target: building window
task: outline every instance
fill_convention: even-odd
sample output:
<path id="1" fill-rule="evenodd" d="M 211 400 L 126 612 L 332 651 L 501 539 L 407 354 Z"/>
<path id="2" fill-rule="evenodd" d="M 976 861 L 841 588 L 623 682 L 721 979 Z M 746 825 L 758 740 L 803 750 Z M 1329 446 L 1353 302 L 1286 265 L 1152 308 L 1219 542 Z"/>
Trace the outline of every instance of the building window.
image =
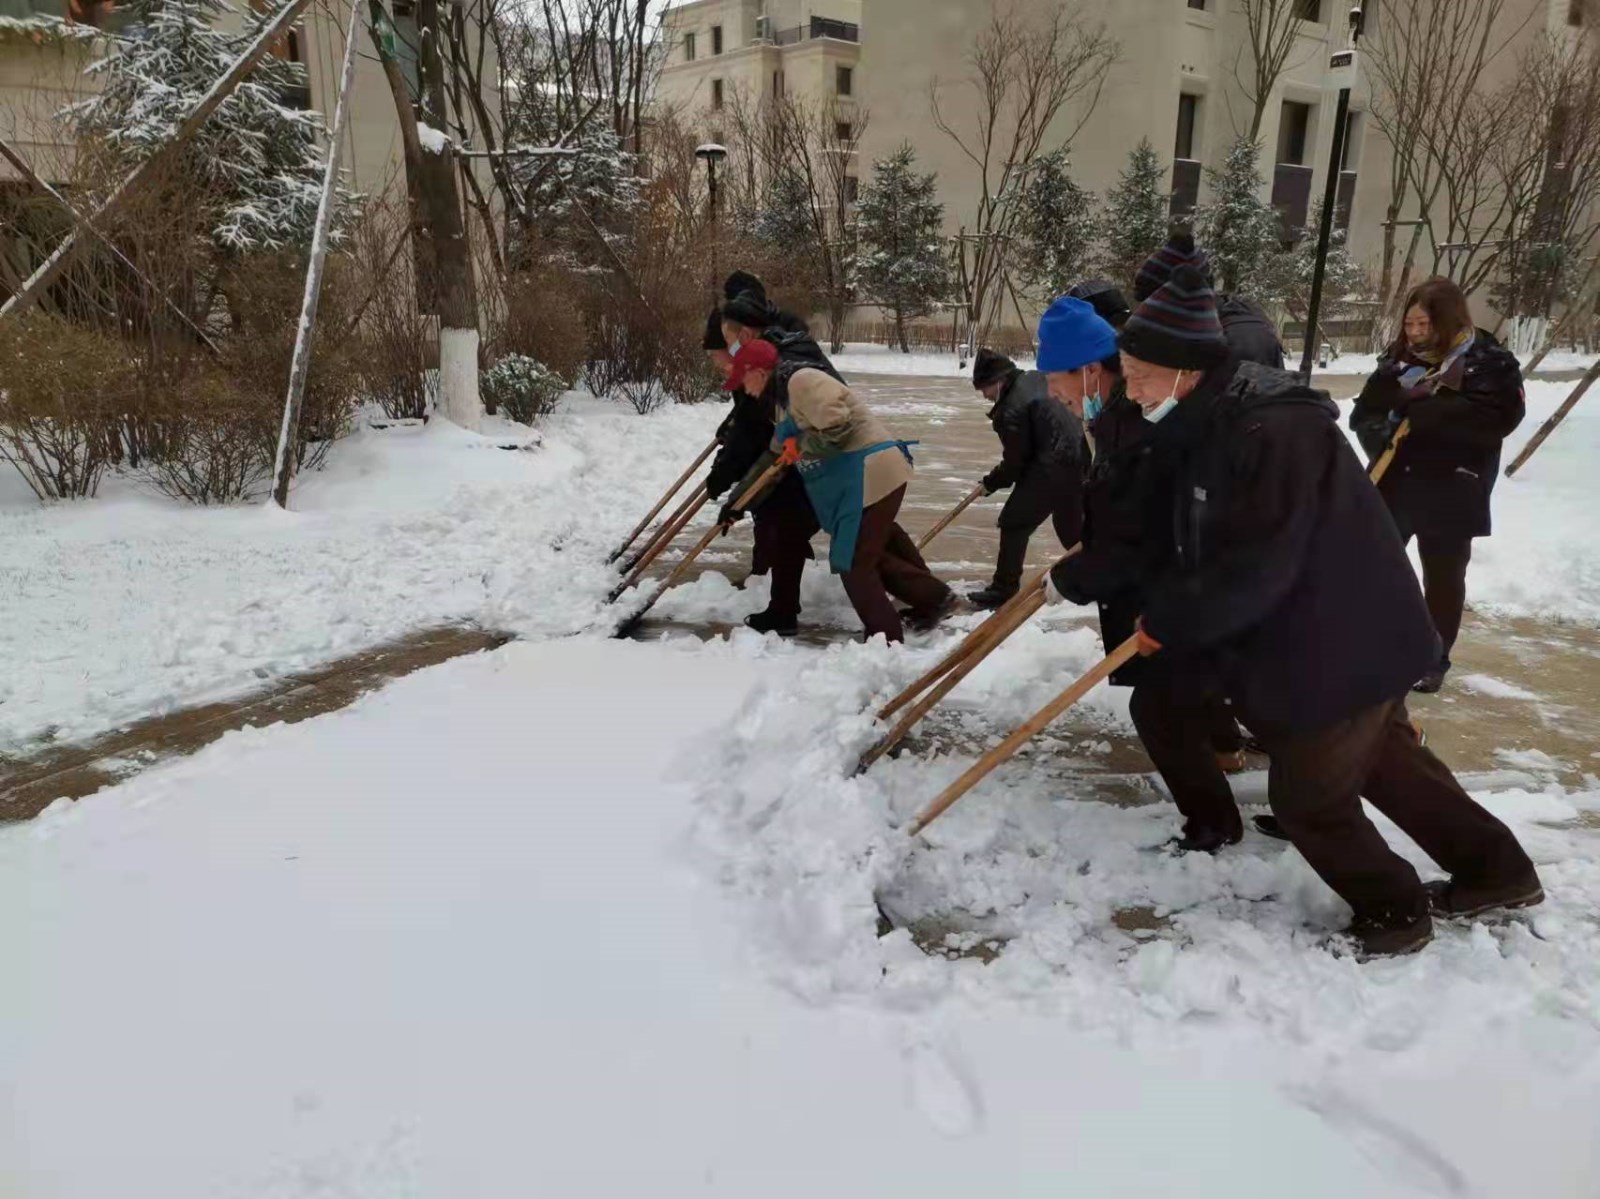
<path id="1" fill-rule="evenodd" d="M 1196 135 L 1200 97 L 1187 93 L 1181 93 L 1179 99 L 1179 104 L 1174 155 L 1175 159 L 1190 160 L 1198 159 Z"/>
<path id="2" fill-rule="evenodd" d="M 714 78 L 711 82 L 711 106 L 713 110 L 721 110 L 724 105 L 724 91 L 723 80 Z"/>
<path id="3" fill-rule="evenodd" d="M 1295 16 L 1302 20 L 1318 23 L 1322 21 L 1322 0 L 1295 0 Z"/>
<path id="4" fill-rule="evenodd" d="M 836 122 L 835 135 L 837 141 L 841 143 L 848 143 L 852 140 L 853 132 L 851 122 Z"/>
<path id="5" fill-rule="evenodd" d="M 696 36 L 694 32 L 684 33 L 683 39 L 684 55 L 684 61 L 694 61 L 696 58 Z"/>
<path id="6" fill-rule="evenodd" d="M 714 56 L 723 54 L 723 27 L 719 25 L 711 27 L 711 39 L 712 53 Z"/>
<path id="7" fill-rule="evenodd" d="M 847 97 L 853 95 L 853 68 L 844 66 L 836 66 L 835 89 L 837 95 Z"/>
<path id="8" fill-rule="evenodd" d="M 859 192 L 859 181 L 857 177 L 852 175 L 846 175 L 843 180 L 844 199 L 847 204 L 856 204 Z"/>
<path id="9" fill-rule="evenodd" d="M 1583 23 L 1585 0 L 1569 0 L 1566 20 L 1567 26 L 1580 27 Z"/>
<path id="10" fill-rule="evenodd" d="M 1307 161 L 1310 124 L 1313 105 L 1291 101 L 1284 101 L 1282 105 L 1278 135 L 1276 162 L 1280 164 L 1306 165 Z"/>
<path id="11" fill-rule="evenodd" d="M 1205 11 L 1207 7 L 1207 0 L 1187 0 L 1187 7 L 1192 10 Z"/>
<path id="12" fill-rule="evenodd" d="M 1360 112 L 1351 110 L 1347 114 L 1344 139 L 1341 156 L 1341 171 L 1352 172 L 1357 170 L 1359 166 L 1361 146 L 1360 142 L 1363 129 Z"/>

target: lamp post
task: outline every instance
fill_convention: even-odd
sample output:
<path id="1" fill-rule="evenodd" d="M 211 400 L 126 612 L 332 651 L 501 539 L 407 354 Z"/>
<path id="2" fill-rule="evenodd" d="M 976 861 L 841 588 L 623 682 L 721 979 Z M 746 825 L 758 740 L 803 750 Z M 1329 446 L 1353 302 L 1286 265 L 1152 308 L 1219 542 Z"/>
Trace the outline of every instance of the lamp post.
<path id="1" fill-rule="evenodd" d="M 711 254 L 711 287 L 715 295 L 720 277 L 720 239 L 717 179 L 717 166 L 727 155 L 726 147 L 716 143 L 706 143 L 696 147 L 695 156 L 706 163 L 708 182 Z"/>
<path id="2" fill-rule="evenodd" d="M 1338 82 L 1339 88 L 1309 303 L 1308 308 L 1300 373 L 1309 381 L 1318 339 L 1318 320 L 1334 214 L 1343 159 L 1350 98 L 1357 71 L 1357 44 L 1364 27 L 1364 0 L 1352 0 L 1348 15 L 1349 31 L 1346 48 L 1330 56 L 1330 80 Z"/>

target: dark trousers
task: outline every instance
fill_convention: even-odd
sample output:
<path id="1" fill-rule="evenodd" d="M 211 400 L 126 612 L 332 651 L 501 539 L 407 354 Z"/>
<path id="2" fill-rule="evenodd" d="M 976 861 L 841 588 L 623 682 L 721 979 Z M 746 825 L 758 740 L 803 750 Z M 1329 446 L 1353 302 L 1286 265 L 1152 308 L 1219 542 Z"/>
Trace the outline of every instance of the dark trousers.
<path id="1" fill-rule="evenodd" d="M 1295 845 L 1319 876 L 1353 908 L 1357 918 L 1399 922 L 1426 912 L 1426 896 L 1414 867 L 1391 849 L 1361 807 L 1362 796 L 1392 821 L 1456 880 L 1464 884 L 1495 886 L 1534 877 L 1534 866 L 1507 827 L 1468 797 L 1446 765 L 1419 743 L 1402 699 L 1374 706 L 1340 722 L 1316 730 L 1291 732 L 1245 715 L 1245 721 L 1270 753 L 1269 798 L 1272 808 Z"/>
<path id="2" fill-rule="evenodd" d="M 1238 750 L 1243 742 L 1230 708 L 1219 690 L 1206 687 L 1190 679 L 1176 679 L 1164 673 L 1137 685 L 1130 699 L 1130 714 L 1145 748 L 1184 819 L 1184 834 L 1194 837 L 1205 831 L 1217 831 L 1233 837 L 1242 834 L 1242 818 L 1227 779 L 1216 758 L 1218 750 Z"/>
<path id="3" fill-rule="evenodd" d="M 840 578 L 868 638 L 882 632 L 890 642 L 903 641 L 903 627 L 900 615 L 890 596 L 900 599 L 917 612 L 935 612 L 951 594 L 947 585 L 932 575 L 914 542 L 895 520 L 905 494 L 904 486 L 864 509 L 851 567 Z"/>
<path id="4" fill-rule="evenodd" d="M 997 590 L 1015 592 L 1020 586 L 1031 537 L 1043 523 L 1043 519 L 1032 525 L 1004 526 L 1000 527 L 1000 546 L 992 586 Z M 1050 515 L 1054 530 L 1063 548 L 1069 548 L 1079 541 L 1082 527 L 1081 491 L 1076 489 L 1063 495 Z"/>
<path id="5" fill-rule="evenodd" d="M 820 527 L 810 503 L 802 494 L 797 500 L 791 497 L 775 497 L 755 510 L 753 514 L 755 544 L 752 574 L 771 573 L 771 583 L 767 613 L 789 621 L 797 619 L 801 610 L 800 591 L 805 564 L 813 555 L 810 542 Z"/>
<path id="6" fill-rule="evenodd" d="M 1457 639 L 1464 612 L 1466 592 L 1466 577 L 1472 554 L 1472 538 L 1464 537 L 1416 534 L 1426 604 L 1442 645 L 1442 666 L 1448 668 L 1452 648 Z M 1408 521 L 1397 515 L 1396 522 L 1404 543 L 1409 544 L 1414 534 Z"/>

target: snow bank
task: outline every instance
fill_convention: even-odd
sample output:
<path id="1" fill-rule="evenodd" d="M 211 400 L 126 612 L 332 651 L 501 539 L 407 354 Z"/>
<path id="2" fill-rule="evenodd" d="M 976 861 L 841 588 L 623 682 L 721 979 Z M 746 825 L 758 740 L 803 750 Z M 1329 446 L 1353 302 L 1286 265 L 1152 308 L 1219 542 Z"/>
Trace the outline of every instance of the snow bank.
<path id="1" fill-rule="evenodd" d="M 849 343 L 843 353 L 830 356 L 837 369 L 848 378 L 853 374 L 879 374 L 933 377 L 971 377 L 971 360 L 963 367 L 956 353 L 932 353 L 920 351 L 908 355 L 890 347 L 865 343 Z M 1033 369 L 1033 358 L 1022 358 L 1017 361 L 1026 369 Z"/>
<path id="2" fill-rule="evenodd" d="M 0 471 L 0 673 L 0 752 L 45 733 L 76 739 L 136 717 L 231 694 L 430 624 L 470 622 L 530 635 L 566 635 L 592 624 L 615 577 L 603 560 L 707 440 L 726 410 L 720 405 L 669 408 L 648 417 L 586 397 L 571 396 L 534 434 L 524 427 L 486 420 L 484 437 L 443 422 L 360 432 L 336 447 L 327 469 L 301 478 L 287 514 L 271 508 L 195 509 L 109 479 L 96 501 L 42 508 Z"/>

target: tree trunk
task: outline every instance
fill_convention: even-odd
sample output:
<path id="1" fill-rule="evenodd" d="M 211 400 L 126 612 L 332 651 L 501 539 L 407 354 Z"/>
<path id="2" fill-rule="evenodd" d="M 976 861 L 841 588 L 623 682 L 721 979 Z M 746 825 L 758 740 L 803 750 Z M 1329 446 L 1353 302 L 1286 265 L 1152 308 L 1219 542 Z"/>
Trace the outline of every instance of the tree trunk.
<path id="1" fill-rule="evenodd" d="M 898 306 L 895 310 L 895 326 L 898 343 L 903 353 L 910 354 L 903 312 Z"/>

